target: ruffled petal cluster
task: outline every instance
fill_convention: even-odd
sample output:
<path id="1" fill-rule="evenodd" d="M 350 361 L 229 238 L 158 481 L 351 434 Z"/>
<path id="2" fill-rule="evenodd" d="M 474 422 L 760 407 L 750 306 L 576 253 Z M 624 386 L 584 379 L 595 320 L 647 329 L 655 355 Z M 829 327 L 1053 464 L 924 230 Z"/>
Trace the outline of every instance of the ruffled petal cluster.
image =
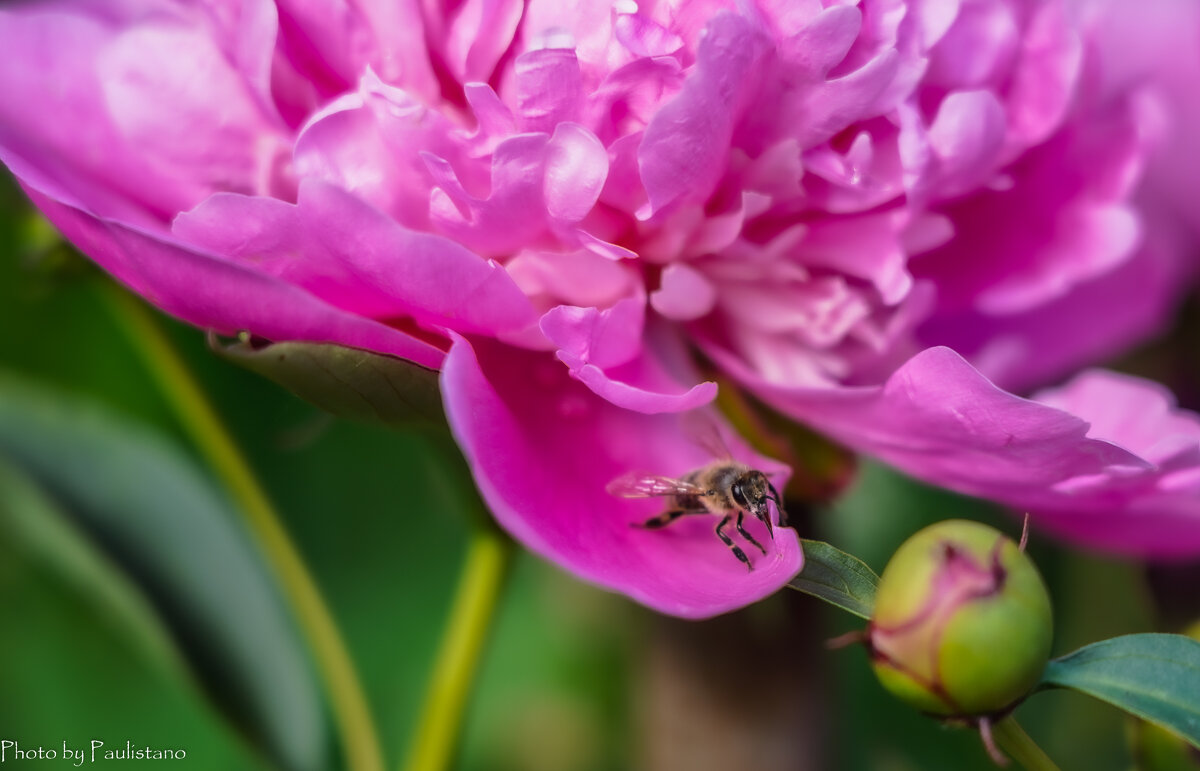
<path id="1" fill-rule="evenodd" d="M 1034 510 L 1049 528 L 1091 544 L 1154 555 L 1200 552 L 1200 501 L 1180 479 L 1191 457 L 1127 436 L 1096 413 L 1108 390 L 1130 403 L 1164 404 L 1154 389 L 1098 374 L 1032 402 L 1000 390 L 1040 385 L 1127 346 L 1158 328 L 1193 272 L 1185 259 L 1194 180 L 1163 159 L 1200 118 L 1189 78 L 1200 73 L 1194 24 L 1157 49 L 1146 42 L 1177 5 L 1164 0 L 1136 20 L 1109 0 L 863 0 L 612 2 L 533 0 L 396 3 L 367 0 L 26 0 L 1 7 L 0 157 L 63 234 L 119 279 L 166 311 L 201 327 L 277 340 L 327 341 L 389 354 L 441 371 L 446 416 L 498 521 L 530 548 L 583 577 L 678 616 L 710 616 L 767 595 L 800 569 L 803 557 L 792 531 L 750 532 L 769 546 L 748 573 L 713 532 L 714 517 L 687 517 L 660 531 L 629 527 L 661 512 L 665 499 L 623 500 L 604 492 L 609 481 L 635 470 L 678 479 L 713 459 L 692 437 L 697 412 L 725 438 L 734 460 L 785 479 L 787 471 L 742 444 L 710 406 L 717 388 L 698 374 L 696 354 L 789 415 L 927 481 Z"/>

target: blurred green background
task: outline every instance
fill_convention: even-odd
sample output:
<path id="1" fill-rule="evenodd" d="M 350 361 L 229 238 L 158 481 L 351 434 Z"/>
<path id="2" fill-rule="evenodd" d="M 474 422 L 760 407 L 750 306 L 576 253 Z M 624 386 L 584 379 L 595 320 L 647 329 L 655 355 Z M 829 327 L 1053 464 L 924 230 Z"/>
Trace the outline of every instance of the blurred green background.
<path id="1" fill-rule="evenodd" d="M 458 766 L 464 769 L 579 771 L 689 768 L 992 769 L 976 734 L 937 725 L 891 700 L 874 681 L 861 648 L 827 651 L 822 642 L 862 623 L 789 591 L 740 613 L 700 624 L 660 618 L 624 599 L 578 583 L 552 566 L 521 552 L 502 600 L 467 721 Z M 251 662 L 249 674 L 222 670 L 207 624 L 243 624 L 252 610 L 239 590 L 223 591 L 231 610 L 181 630 L 171 602 L 147 588 L 171 558 L 149 566 L 80 519 L 71 502 L 28 475 L 0 464 L 0 739 L 19 741 L 21 749 L 85 747 L 95 738 L 109 747 L 183 748 L 188 758 L 177 765 L 207 769 L 260 769 L 274 767 L 242 688 L 245 678 L 267 697 L 313 688 L 311 667 L 292 670 L 293 684 L 275 683 Z M 397 768 L 414 725 L 464 553 L 472 483 L 457 464 L 443 463 L 426 437 L 333 420 L 282 389 L 209 353 L 202 332 L 163 319 L 164 326 L 249 458 L 315 575 L 344 633 L 375 713 L 390 767 Z M 203 476 L 206 471 L 102 296 L 106 278 L 48 238 L 11 182 L 0 188 L 0 376 L 27 384 L 48 403 L 83 401 L 83 412 L 100 411 L 108 432 L 162 441 Z M 828 540 L 881 570 L 894 547 L 924 524 L 948 517 L 980 518 L 1016 535 L 1020 521 L 980 503 L 924 488 L 866 462 L 837 506 L 811 515 L 809 536 Z M 1057 608 L 1056 656 L 1105 636 L 1154 629 L 1157 623 L 1141 566 L 1065 551 L 1035 535 L 1031 552 L 1046 576 Z M 1126 721 L 1117 711 L 1071 693 L 1040 694 L 1017 712 L 1024 726 L 1064 768 L 1127 769 Z M 323 710 L 316 731 L 301 736 L 311 767 L 335 769 L 342 760 Z M 197 540 L 200 569 L 185 577 L 201 595 L 231 569 L 230 556 Z M 127 478 L 107 480 L 116 490 L 145 489 L 152 481 L 132 467 Z M 13 762 L 14 767 L 46 767 L 47 761 Z M 137 760 L 110 766 L 154 767 Z"/>

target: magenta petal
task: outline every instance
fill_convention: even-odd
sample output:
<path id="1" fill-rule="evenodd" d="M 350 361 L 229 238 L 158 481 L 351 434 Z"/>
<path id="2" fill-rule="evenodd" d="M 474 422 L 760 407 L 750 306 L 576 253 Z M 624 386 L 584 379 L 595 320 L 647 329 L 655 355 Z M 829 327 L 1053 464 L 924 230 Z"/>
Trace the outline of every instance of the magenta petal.
<path id="1" fill-rule="evenodd" d="M 460 3 L 452 3 L 453 10 L 434 10 L 426 5 L 426 39 L 444 41 L 441 53 L 459 81 L 489 81 L 499 60 L 510 47 L 523 11 L 523 4 L 518 0 L 466 0 Z M 438 24 L 444 16 L 452 18 L 449 29 L 431 34 L 430 28 Z"/>
<path id="2" fill-rule="evenodd" d="M 919 329 L 920 338 L 928 345 L 947 345 L 964 355 L 989 378 L 1008 390 L 1022 391 L 1055 380 L 1084 365 L 1108 359 L 1165 327 L 1180 293 L 1188 290 L 1188 283 L 1180 274 L 1187 264 L 1178 251 L 1168 245 L 1146 245 L 1124 264 L 1096 279 L 1080 283 L 1061 298 L 1015 316 L 994 316 L 973 312 L 937 314 Z"/>
<path id="3" fill-rule="evenodd" d="M 523 131 L 551 133 L 559 123 L 578 121 L 585 100 L 579 63 L 573 50 L 561 48 L 546 48 L 522 54 L 515 63 L 515 73 L 520 123 Z"/>
<path id="4" fill-rule="evenodd" d="M 712 401 L 717 393 L 716 383 L 704 382 L 683 390 L 679 380 L 689 376 L 672 377 L 643 347 L 645 299 L 640 296 L 622 300 L 611 308 L 601 311 L 594 308 L 559 306 L 543 316 L 540 325 L 543 334 L 558 347 L 557 357 L 567 365 L 571 374 L 601 398 L 626 409 L 651 414 L 694 410 Z M 656 353 L 666 353 L 675 343 L 666 333 L 656 329 L 646 340 L 656 344 Z"/>
<path id="5" fill-rule="evenodd" d="M 506 348 L 491 342 L 456 340 L 446 360 L 441 383 L 449 423 L 470 465 L 482 495 L 499 523 L 528 548 L 584 579 L 626 595 L 660 612 L 691 618 L 708 617 L 744 606 L 776 591 L 802 568 L 803 558 L 795 531 L 777 527 L 773 546 L 757 521 L 746 526 L 768 549 L 768 555 L 750 554 L 756 568 L 749 573 L 714 535 L 715 518 L 704 516 L 687 517 L 660 531 L 650 531 L 630 526 L 662 511 L 660 499 L 631 500 L 614 497 L 604 490 L 609 482 L 632 470 L 679 476 L 712 460 L 689 436 L 680 415 L 649 416 L 623 410 L 600 399 L 568 376 L 563 367 L 549 356 Z M 783 469 L 751 452 L 725 429 L 734 457 L 770 473 Z"/>
<path id="6" fill-rule="evenodd" d="M 722 13 L 712 19 L 700 44 L 695 71 L 687 79 L 680 93 L 658 111 L 647 127 L 637 154 L 642 177 L 653 212 L 677 200 L 702 201 L 712 192 L 721 175 L 729 149 L 738 97 L 755 79 L 755 69 L 767 46 L 766 38 L 743 17 Z"/>
<path id="7" fill-rule="evenodd" d="M 852 448 L 877 457 L 925 481 L 966 493 L 1023 506 L 1042 501 L 1049 490 L 1070 480 L 1125 469 L 1132 471 L 1148 467 L 1143 459 L 1109 442 L 1087 438 L 1088 423 L 1058 409 L 1023 399 L 996 388 L 950 348 L 930 348 L 913 357 L 880 386 L 849 388 L 797 388 L 761 381 L 730 356 L 708 351 L 772 405 L 828 434 Z"/>
<path id="8" fill-rule="evenodd" d="M 176 219 L 175 232 L 187 241 L 240 258 L 350 310 L 371 315 L 411 315 L 424 322 L 457 330 L 494 332 L 521 328 L 535 321 L 532 306 L 503 268 L 444 238 L 408 230 L 341 189 L 315 181 L 306 181 L 301 188 L 299 204 L 293 205 L 271 199 L 218 195 Z"/>
<path id="9" fill-rule="evenodd" d="M 560 350 L 565 359 L 589 363 L 602 368 L 617 366 L 628 362 L 641 351 L 644 316 L 644 299 L 637 297 L 623 300 L 608 309 L 560 306 L 549 311 L 541 319 L 540 326 L 543 332 Z"/>
<path id="10" fill-rule="evenodd" d="M 238 265 L 176 242 L 165 240 L 120 223 L 97 218 L 29 190 L 30 197 L 64 235 L 114 276 L 161 309 L 193 325 L 227 334 L 246 331 L 273 341 L 293 340 L 334 343 L 397 356 L 433 369 L 439 367 L 444 352 L 393 328 L 360 316 L 338 310 L 306 292 L 249 267 Z"/>
<path id="11" fill-rule="evenodd" d="M 1034 510 L 1035 516 L 1051 530 L 1072 540 L 1115 552 L 1150 557 L 1193 556 L 1200 547 L 1200 416 L 1177 407 L 1171 393 L 1156 383 L 1110 372 L 1090 371 L 1078 376 L 1061 388 L 1041 393 L 1035 398 L 1091 421 L 1089 436 L 1110 441 L 1136 452 L 1155 465 L 1141 474 L 1104 476 L 1078 481 L 1069 492 Z"/>
<path id="12" fill-rule="evenodd" d="M 1194 413 L 1178 409 L 1172 394 L 1160 384 L 1134 377 L 1105 371 L 1093 370 L 1078 375 L 1063 387 L 1041 392 L 1033 397 L 1039 402 L 1056 407 L 1090 422 L 1089 436 L 1112 442 L 1138 454 L 1161 470 L 1200 465 L 1200 418 Z"/>
<path id="13" fill-rule="evenodd" d="M 357 91 L 343 95 L 310 118 L 296 140 L 292 161 L 300 178 L 321 179 L 344 188 L 392 216 L 403 225 L 415 229 L 427 229 L 429 224 L 429 187 L 424 156 L 429 153 L 444 159 L 457 160 L 462 153 L 454 137 L 454 126 L 441 115 L 429 109 L 406 92 L 383 83 L 374 72 L 368 71 L 360 80 Z"/>
<path id="14" fill-rule="evenodd" d="M 203 12 L 172 6 L 150 11 L 143 3 L 115 2 L 86 4 L 50 2 L 6 4 L 0 12 L 0 44 L 5 63 L 0 72 L 0 159 L 25 183 L 60 201 L 73 201 L 90 211 L 147 226 L 166 221 L 174 211 L 189 207 L 218 189 L 258 191 L 268 188 L 283 138 L 248 77 L 258 79 L 259 73 L 238 71 L 226 58 L 220 44 L 246 41 L 220 41 Z M 269 46 L 273 31 L 270 20 L 257 17 L 239 34 L 256 37 L 251 43 Z M 187 141 L 179 141 L 175 128 L 187 125 Z"/>

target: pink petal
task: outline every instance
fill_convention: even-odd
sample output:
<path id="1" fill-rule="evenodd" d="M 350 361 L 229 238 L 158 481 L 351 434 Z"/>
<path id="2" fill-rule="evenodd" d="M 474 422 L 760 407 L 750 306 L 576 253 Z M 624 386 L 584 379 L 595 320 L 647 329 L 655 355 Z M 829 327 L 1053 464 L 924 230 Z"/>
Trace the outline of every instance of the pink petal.
<path id="1" fill-rule="evenodd" d="M 559 306 L 543 316 L 539 324 L 543 333 L 558 346 L 561 358 L 571 366 L 589 363 L 601 368 L 615 367 L 628 362 L 641 352 L 644 317 L 644 298 L 636 297 L 620 301 L 611 308 L 605 309 Z"/>
<path id="2" fill-rule="evenodd" d="M 981 186 L 994 171 L 1000 160 L 1000 153 L 1004 145 L 1006 125 L 1006 115 L 996 96 L 990 91 L 954 92 L 943 101 L 929 130 L 928 139 L 931 149 L 938 160 L 937 181 L 938 195 L 951 197 Z"/>
<path id="3" fill-rule="evenodd" d="M 344 188 L 389 214 L 406 227 L 424 229 L 429 227 L 429 182 L 424 158 L 426 153 L 457 161 L 465 154 L 453 138 L 453 127 L 443 116 L 428 109 L 406 92 L 386 85 L 370 70 L 363 77 L 356 92 L 343 95 L 313 116 L 297 137 L 293 155 L 297 175 L 309 179 L 321 179 Z"/>
<path id="4" fill-rule="evenodd" d="M 409 231 L 341 189 L 315 181 L 304 182 L 298 205 L 267 199 L 220 194 L 175 220 L 175 233 L 187 241 L 249 263 L 353 312 L 374 316 L 411 315 L 420 321 L 453 330 L 494 332 L 521 328 L 535 321 L 531 305 L 502 268 L 441 237 Z"/>
<path id="5" fill-rule="evenodd" d="M 1009 101 L 1014 107 L 1011 117 L 1011 132 L 1016 143 L 1023 148 L 1041 142 L 1060 126 L 1076 95 L 1076 87 L 1083 70 L 1083 44 L 1072 24 L 1064 18 L 1067 14 L 1064 4 L 1052 3 L 1039 8 L 1023 38 L 1020 59 L 1014 72 Z M 1128 44 L 1123 39 L 1121 48 Z"/>
<path id="6" fill-rule="evenodd" d="M 947 345 L 965 356 L 989 378 L 1008 390 L 1022 391 L 1060 378 L 1079 367 L 1111 358 L 1168 326 L 1171 310 L 1189 285 L 1182 272 L 1188 267 L 1180 249 L 1166 244 L 1149 244 L 1113 270 L 1097 278 L 1074 284 L 1068 294 L 1018 315 L 995 316 L 971 311 L 956 313 L 945 311 L 934 315 L 919 328 L 920 339 L 928 345 Z"/>
<path id="7" fill-rule="evenodd" d="M 546 166 L 543 193 L 549 215 L 563 223 L 580 222 L 596 204 L 607 177 L 608 160 L 605 148 L 593 134 L 583 127 L 573 123 L 561 123 L 555 129 L 547 148 Z"/>
<path id="8" fill-rule="evenodd" d="M 1178 409 L 1173 395 L 1162 385 L 1136 377 L 1098 370 L 1090 370 L 1077 375 L 1067 384 L 1059 388 L 1043 391 L 1033 396 L 1036 401 L 1056 407 L 1090 422 L 1089 436 L 1114 443 L 1141 456 L 1161 469 L 1183 463 L 1193 466 L 1200 465 L 1200 418 L 1194 413 Z"/>
<path id="9" fill-rule="evenodd" d="M 1076 414 L 1092 423 L 1088 436 L 1111 441 L 1137 453 L 1155 465 L 1138 475 L 1097 476 L 1072 486 L 1071 492 L 1035 510 L 1039 522 L 1061 536 L 1108 551 L 1147 557 L 1170 557 L 1193 556 L 1200 547 L 1200 415 L 1178 408 L 1171 394 L 1160 385 L 1139 378 L 1102 371 L 1086 371 L 1061 388 L 1039 394 L 1036 399 Z"/>
<path id="10" fill-rule="evenodd" d="M 676 263 L 667 266 L 663 271 L 660 288 L 651 294 L 650 301 L 655 310 L 666 318 L 679 321 L 690 321 L 706 315 L 714 308 L 717 294 L 714 286 L 699 272 L 682 263 Z"/>
<path id="11" fill-rule="evenodd" d="M 606 493 L 607 483 L 632 470 L 680 476 L 712 459 L 687 436 L 681 416 L 673 414 L 649 416 L 623 410 L 600 399 L 574 380 L 550 356 L 516 350 L 487 342 L 456 339 L 442 372 L 443 397 L 451 427 L 467 458 L 484 499 L 500 524 L 530 549 L 584 579 L 626 595 L 660 612 L 691 618 L 708 617 L 749 604 L 776 591 L 802 568 L 802 555 L 794 531 L 779 527 L 765 557 L 753 549 L 754 571 L 748 572 L 713 534 L 714 517 L 687 517 L 658 532 L 630 526 L 661 512 L 661 499 L 627 500 Z M 735 457 L 769 473 L 782 470 L 735 440 L 730 441 Z M 759 542 L 771 544 L 758 522 L 746 525 Z"/>
<path id="12" fill-rule="evenodd" d="M 517 93 L 518 115 L 523 131 L 551 133 L 559 123 L 580 120 L 584 99 L 583 85 L 578 62 L 573 50 L 560 48 L 546 48 L 522 54 L 516 61 L 514 70 Z"/>
<path id="13" fill-rule="evenodd" d="M 543 334 L 558 347 L 557 357 L 567 365 L 572 376 L 581 381 L 598 396 L 625 409 L 651 414 L 689 411 L 703 406 L 716 398 L 717 384 L 710 382 L 700 383 L 684 390 L 678 379 L 670 377 L 651 353 L 643 349 L 644 297 L 638 296 L 623 300 L 607 310 L 562 306 L 553 309 L 543 316 L 540 325 Z M 672 342 L 662 338 L 657 348 L 666 349 Z"/>
<path id="14" fill-rule="evenodd" d="M 1147 468 L 1147 461 L 1108 442 L 1087 438 L 1088 423 L 1063 411 L 1020 398 L 996 388 L 954 352 L 945 348 L 930 348 L 914 356 L 879 387 L 800 388 L 762 381 L 736 359 L 711 348 L 707 352 L 761 397 L 779 409 L 856 450 L 873 455 L 922 480 L 965 493 L 1030 508 L 1054 498 L 1053 487 L 1073 479 Z"/>
<path id="15" fill-rule="evenodd" d="M 618 13 L 614 22 L 614 32 L 618 41 L 635 56 L 648 58 L 669 56 L 679 50 L 684 44 L 683 40 L 677 35 L 645 15 L 638 13 Z"/>
<path id="16" fill-rule="evenodd" d="M 235 264 L 201 250 L 63 205 L 28 188 L 31 198 L 65 236 L 118 279 L 164 311 L 194 325 L 228 335 L 244 331 L 274 341 L 293 340 L 334 343 L 401 357 L 426 367 L 438 368 L 444 352 L 399 330 L 326 304 L 303 290 L 247 266 Z"/>
<path id="17" fill-rule="evenodd" d="M 641 292 L 640 277 L 627 266 L 589 249 L 583 249 L 569 253 L 526 251 L 506 262 L 506 270 L 526 295 L 543 301 L 546 309 L 559 305 L 607 307 Z"/>
<path id="18" fill-rule="evenodd" d="M 519 134 L 506 139 L 497 146 L 492 156 L 490 193 L 485 199 L 473 196 L 455 180 L 443 176 L 431 197 L 431 219 L 436 230 L 481 255 L 493 257 L 504 257 L 547 239 L 548 221 L 546 203 L 543 195 L 548 138 L 545 134 Z"/>
<path id="19" fill-rule="evenodd" d="M 513 39 L 522 15 L 522 3 L 518 0 L 467 0 L 450 4 L 453 11 L 439 9 L 426 13 L 427 40 L 443 41 L 441 51 L 452 73 L 460 82 L 475 81 L 487 82 L 492 78 L 497 64 L 513 43 Z M 443 18 L 450 19 L 449 28 L 444 30 L 429 29 Z"/>
<path id="20" fill-rule="evenodd" d="M 266 191 L 273 188 L 283 139 L 254 82 L 262 73 L 240 71 L 229 63 L 204 13 L 171 8 L 150 15 L 140 4 L 117 2 L 85 6 L 48 2 L 5 6 L 0 13 L 0 45 L 8 62 L 0 71 L 0 159 L 26 183 L 60 201 L 75 202 L 91 211 L 148 226 L 165 223 L 174 212 L 194 204 L 216 190 Z M 269 46 L 273 30 L 268 20 L 259 20 L 241 30 L 256 46 Z M 188 141 L 176 141 L 175 126 L 188 125 Z M 250 44 L 245 40 L 223 41 L 240 48 Z"/>
<path id="21" fill-rule="evenodd" d="M 698 50 L 696 69 L 688 77 L 681 92 L 671 101 L 662 106 L 647 127 L 638 154 L 642 181 L 649 196 L 650 214 L 678 200 L 703 201 L 712 192 L 723 170 L 728 152 L 739 96 L 750 88 L 759 59 L 766 51 L 767 41 L 745 18 L 722 12 L 712 19 Z"/>
<path id="22" fill-rule="evenodd" d="M 910 264 L 915 277 L 931 279 L 939 288 L 939 311 L 949 314 L 972 308 L 994 315 L 1021 313 L 1069 294 L 1076 286 L 1112 270 L 1133 256 L 1139 233 L 1139 222 L 1126 201 L 1134 173 L 1147 149 L 1139 138 L 1136 117 L 1122 104 L 1103 119 L 1073 127 L 1030 152 L 1008 169 L 1012 184 L 1004 189 L 980 190 L 943 208 L 957 230 L 954 238 L 940 248 L 916 256 Z"/>

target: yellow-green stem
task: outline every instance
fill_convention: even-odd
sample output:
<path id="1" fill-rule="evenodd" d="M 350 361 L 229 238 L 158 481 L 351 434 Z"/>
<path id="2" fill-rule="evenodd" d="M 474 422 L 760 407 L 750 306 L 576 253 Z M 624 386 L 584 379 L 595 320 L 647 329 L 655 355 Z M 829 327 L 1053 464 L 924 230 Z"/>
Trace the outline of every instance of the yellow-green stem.
<path id="1" fill-rule="evenodd" d="M 480 524 L 475 527 L 469 544 L 456 594 L 426 695 L 419 723 L 412 739 L 408 755 L 402 767 L 403 771 L 444 771 L 452 761 L 457 748 L 464 711 L 511 557 L 512 544 L 504 535 L 488 524 Z"/>
<path id="2" fill-rule="evenodd" d="M 142 360 L 159 385 L 183 427 L 235 501 L 278 580 L 307 639 L 330 702 L 343 747 L 347 768 L 353 771 L 382 771 L 384 766 L 380 746 L 365 695 L 338 628 L 300 554 L 235 443 L 150 310 L 142 302 L 115 285 L 108 283 L 105 296 L 131 337 Z"/>
<path id="3" fill-rule="evenodd" d="M 993 726 L 993 735 L 1000 748 L 1028 771 L 1059 771 L 1058 767 L 1032 739 L 1010 714 Z"/>

